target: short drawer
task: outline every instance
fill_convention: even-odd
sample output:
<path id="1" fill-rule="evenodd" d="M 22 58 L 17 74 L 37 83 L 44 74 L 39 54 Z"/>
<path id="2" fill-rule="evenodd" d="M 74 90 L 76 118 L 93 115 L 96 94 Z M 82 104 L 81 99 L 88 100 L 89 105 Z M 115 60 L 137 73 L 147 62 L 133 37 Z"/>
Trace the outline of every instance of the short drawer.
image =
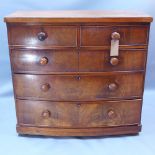
<path id="1" fill-rule="evenodd" d="M 89 51 L 85 50 L 79 52 L 79 71 L 84 72 L 93 72 L 112 71 L 130 71 L 139 70 L 143 70 L 145 69 L 146 59 L 146 54 L 147 54 L 145 50 L 120 50 L 119 52 L 119 56 L 110 57 L 109 51 L 108 50 L 100 51 Z"/>
<path id="2" fill-rule="evenodd" d="M 22 51 L 18 50 L 12 50 L 10 53 L 10 55 L 12 66 L 13 71 L 17 73 L 30 72 L 40 72 L 38 73 L 45 72 L 74 72 L 78 71 L 78 52 L 69 50 L 64 51 L 46 50 L 23 50 Z"/>
<path id="3" fill-rule="evenodd" d="M 142 45 L 147 44 L 148 38 L 148 27 L 146 26 L 82 26 L 81 29 L 81 46 L 110 46 L 111 42 L 111 36 L 113 32 L 118 32 L 120 35 L 120 45 Z"/>
<path id="4" fill-rule="evenodd" d="M 40 101 L 20 100 L 16 100 L 17 114 L 17 118 L 19 126 L 20 125 L 47 127 L 70 128 L 78 128 L 95 127 L 114 126 L 133 125 L 140 124 L 141 105 L 141 101 L 140 99 L 138 100 L 129 100 L 113 101 L 91 102 L 60 102 Z"/>
<path id="5" fill-rule="evenodd" d="M 24 46 L 37 47 L 47 46 L 46 49 L 48 46 L 53 47 L 63 46 L 70 47 L 76 47 L 77 45 L 77 30 L 76 26 L 38 26 L 20 25 L 10 25 L 8 31 L 9 29 L 9 35 L 10 37 L 9 44 L 12 45 Z"/>
<path id="6" fill-rule="evenodd" d="M 116 73 L 110 72 L 112 73 L 106 73 L 103 75 L 78 75 L 47 75 L 15 74 L 13 76 L 14 85 L 16 97 L 19 98 L 32 99 L 30 98 L 38 99 L 58 101 L 83 100 L 101 100 L 105 98 L 127 98 L 140 97 L 142 96 L 143 86 L 143 72 L 133 73 Z"/>

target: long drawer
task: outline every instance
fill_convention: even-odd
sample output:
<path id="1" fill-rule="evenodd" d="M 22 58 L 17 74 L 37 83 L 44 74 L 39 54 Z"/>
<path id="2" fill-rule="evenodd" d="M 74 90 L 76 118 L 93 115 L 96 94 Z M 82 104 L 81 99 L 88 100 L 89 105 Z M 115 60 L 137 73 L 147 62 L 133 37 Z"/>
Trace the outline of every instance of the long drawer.
<path id="1" fill-rule="evenodd" d="M 146 57 L 146 50 L 120 50 L 119 52 L 119 56 L 117 57 L 110 57 L 109 50 L 97 51 L 84 51 L 80 50 L 79 52 L 75 50 L 11 50 L 10 54 L 13 72 L 19 73 L 23 73 L 35 72 L 39 73 L 56 72 L 94 72 L 115 71 L 126 71 L 143 70 L 145 69 Z"/>
<path id="2" fill-rule="evenodd" d="M 45 127 L 69 128 L 78 128 L 95 127 L 114 126 L 131 125 L 135 125 L 140 123 L 141 104 L 141 100 L 137 100 L 129 100 L 113 101 L 91 102 L 58 102 L 40 101 L 20 100 L 16 100 L 17 114 L 18 125 Z"/>
<path id="3" fill-rule="evenodd" d="M 31 99 L 29 98 L 48 100 L 60 101 L 63 100 L 67 101 L 78 100 L 89 100 L 87 101 L 96 100 L 101 100 L 105 98 L 127 98 L 140 97 L 142 96 L 143 86 L 143 72 L 131 73 L 122 73 L 110 72 L 112 73 L 107 73 L 100 75 L 43 75 L 21 74 L 14 74 L 13 77 L 15 92 L 17 98 L 22 98 Z"/>

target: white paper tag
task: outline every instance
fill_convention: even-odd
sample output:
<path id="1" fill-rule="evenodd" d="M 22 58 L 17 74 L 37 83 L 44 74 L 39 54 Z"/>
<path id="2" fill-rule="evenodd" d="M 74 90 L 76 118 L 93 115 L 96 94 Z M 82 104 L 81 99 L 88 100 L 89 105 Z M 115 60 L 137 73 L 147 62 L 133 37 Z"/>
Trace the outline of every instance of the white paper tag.
<path id="1" fill-rule="evenodd" d="M 119 54 L 119 40 L 115 40 L 113 39 L 112 38 L 111 43 L 110 56 L 118 56 Z"/>

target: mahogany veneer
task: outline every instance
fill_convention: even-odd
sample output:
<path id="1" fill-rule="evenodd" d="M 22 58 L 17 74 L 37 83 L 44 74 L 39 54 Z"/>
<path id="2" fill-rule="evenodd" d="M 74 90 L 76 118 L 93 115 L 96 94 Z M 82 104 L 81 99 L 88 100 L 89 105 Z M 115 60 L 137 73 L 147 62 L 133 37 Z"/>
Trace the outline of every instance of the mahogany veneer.
<path id="1" fill-rule="evenodd" d="M 17 123 L 17 133 L 22 134 L 47 135 L 56 136 L 98 136 L 107 135 L 136 134 L 141 130 L 141 114 L 144 86 L 147 54 L 150 22 L 153 18 L 145 14 L 131 12 L 115 11 L 41 11 L 32 11 L 24 12 L 15 12 L 4 19 L 7 24 L 9 45 L 14 89 L 14 94 L 16 103 Z"/>

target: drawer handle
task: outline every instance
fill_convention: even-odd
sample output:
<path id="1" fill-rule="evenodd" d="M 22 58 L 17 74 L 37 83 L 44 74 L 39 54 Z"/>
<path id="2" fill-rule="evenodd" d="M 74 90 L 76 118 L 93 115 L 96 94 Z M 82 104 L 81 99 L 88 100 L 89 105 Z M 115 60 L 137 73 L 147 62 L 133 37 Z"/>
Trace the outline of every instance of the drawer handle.
<path id="1" fill-rule="evenodd" d="M 115 83 L 110 83 L 108 86 L 109 90 L 111 91 L 115 91 L 118 87 L 119 86 Z"/>
<path id="2" fill-rule="evenodd" d="M 46 65 L 48 62 L 48 58 L 46 57 L 42 57 L 39 62 L 41 65 Z"/>
<path id="3" fill-rule="evenodd" d="M 117 32 L 113 32 L 111 36 L 111 38 L 115 40 L 119 40 L 120 38 L 120 34 Z"/>
<path id="4" fill-rule="evenodd" d="M 44 41 L 47 37 L 47 34 L 45 32 L 42 32 L 38 33 L 38 38 L 40 41 Z"/>
<path id="5" fill-rule="evenodd" d="M 117 32 L 113 32 L 111 35 L 112 40 L 111 41 L 110 55 L 111 56 L 118 56 L 119 54 L 119 44 L 120 34 Z"/>
<path id="6" fill-rule="evenodd" d="M 49 110 L 44 110 L 42 113 L 42 117 L 45 119 L 49 118 L 51 114 Z"/>
<path id="7" fill-rule="evenodd" d="M 109 110 L 108 113 L 108 117 L 111 119 L 116 117 L 116 113 L 112 110 Z"/>
<path id="8" fill-rule="evenodd" d="M 119 61 L 119 59 L 115 57 L 112 57 L 110 60 L 110 64 L 114 66 L 118 65 Z"/>
<path id="9" fill-rule="evenodd" d="M 50 86 L 47 82 L 45 85 L 44 83 L 41 87 L 41 90 L 45 92 L 49 90 L 50 88 Z"/>

